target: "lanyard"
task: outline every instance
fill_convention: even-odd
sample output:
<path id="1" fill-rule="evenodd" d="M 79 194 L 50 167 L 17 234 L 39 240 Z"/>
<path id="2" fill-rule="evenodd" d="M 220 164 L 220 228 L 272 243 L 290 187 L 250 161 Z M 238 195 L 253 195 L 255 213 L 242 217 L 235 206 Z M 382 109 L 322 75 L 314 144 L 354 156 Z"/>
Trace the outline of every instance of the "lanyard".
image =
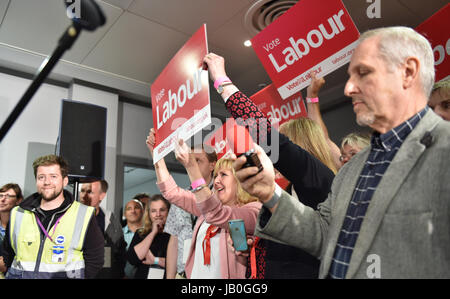
<path id="1" fill-rule="evenodd" d="M 46 237 L 50 239 L 53 243 L 55 243 L 51 236 L 49 235 L 47 231 L 43 226 L 37 215 L 35 215 L 36 220 L 39 226 L 44 233 Z M 64 215 L 65 213 L 62 214 L 57 220 L 53 228 L 52 236 L 54 235 L 56 228 L 58 225 L 61 219 Z"/>

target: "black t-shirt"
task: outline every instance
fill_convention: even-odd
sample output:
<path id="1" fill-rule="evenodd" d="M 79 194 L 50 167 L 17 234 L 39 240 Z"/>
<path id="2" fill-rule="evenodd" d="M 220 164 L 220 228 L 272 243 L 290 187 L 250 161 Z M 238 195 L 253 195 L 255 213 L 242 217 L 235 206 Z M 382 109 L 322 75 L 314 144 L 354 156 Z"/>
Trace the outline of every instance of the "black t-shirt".
<path id="1" fill-rule="evenodd" d="M 99 209 L 99 212 L 95 217 L 98 225 L 103 234 L 105 234 L 105 215 L 102 210 L 103 209 Z"/>
<path id="2" fill-rule="evenodd" d="M 132 265 L 137 266 L 137 270 L 134 279 L 147 279 L 148 273 L 150 266 L 142 263 L 142 262 L 138 257 L 133 247 L 142 242 L 146 235 L 142 236 L 137 232 L 136 232 L 130 244 L 129 248 L 127 252 L 127 259 Z M 155 257 L 166 258 L 167 248 L 170 237 L 170 234 L 162 232 L 156 235 L 150 247 L 150 251 L 152 252 Z M 165 279 L 165 273 L 164 276 Z"/>

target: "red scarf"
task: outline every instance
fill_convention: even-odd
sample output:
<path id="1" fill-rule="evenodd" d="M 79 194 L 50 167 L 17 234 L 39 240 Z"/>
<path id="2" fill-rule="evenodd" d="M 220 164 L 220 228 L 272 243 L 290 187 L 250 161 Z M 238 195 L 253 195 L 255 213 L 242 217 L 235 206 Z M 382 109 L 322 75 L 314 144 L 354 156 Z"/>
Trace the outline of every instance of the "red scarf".
<path id="1" fill-rule="evenodd" d="M 205 265 L 210 265 L 211 247 L 210 243 L 210 239 L 216 235 L 220 230 L 220 228 L 213 226 L 215 225 L 210 225 L 207 230 L 206 233 L 205 237 L 202 244 L 203 248 L 204 264 Z"/>
<path id="2" fill-rule="evenodd" d="M 251 275 L 250 279 L 256 279 L 257 275 L 257 271 L 256 254 L 256 247 L 258 242 L 260 238 L 255 236 L 253 245 L 251 249 L 250 256 L 251 271 Z"/>

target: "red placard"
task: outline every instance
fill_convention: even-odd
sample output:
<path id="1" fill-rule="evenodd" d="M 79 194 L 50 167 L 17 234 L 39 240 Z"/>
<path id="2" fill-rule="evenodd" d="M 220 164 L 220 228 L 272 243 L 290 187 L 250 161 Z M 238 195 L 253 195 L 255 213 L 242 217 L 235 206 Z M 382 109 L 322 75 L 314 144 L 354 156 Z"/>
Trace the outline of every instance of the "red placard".
<path id="1" fill-rule="evenodd" d="M 207 135 L 206 139 L 205 144 L 211 147 L 215 150 L 218 159 L 223 157 L 227 157 L 234 152 L 238 156 L 254 148 L 253 144 L 253 140 L 248 131 L 244 126 L 237 125 L 237 124 L 233 118 L 228 118 L 225 124 L 223 125 L 208 137 Z"/>
<path id="2" fill-rule="evenodd" d="M 449 32 L 450 24 L 450 4 L 448 4 L 417 27 L 416 31 L 420 33 L 426 37 L 432 45 L 435 59 L 436 78 L 436 82 L 444 78 L 450 74 L 450 30 Z"/>
<path id="3" fill-rule="evenodd" d="M 151 91 L 153 118 L 153 122 L 156 133 L 156 138 L 153 156 L 155 163 L 174 149 L 174 141 L 179 138 L 188 139 L 204 127 L 211 123 L 208 73 L 202 69 L 204 56 L 208 53 L 206 31 L 205 23 L 185 44 L 176 54 L 171 60 L 151 86 Z"/>
<path id="4" fill-rule="evenodd" d="M 233 118 L 228 118 L 225 124 L 215 131 L 208 139 L 208 137 L 204 138 L 207 140 L 204 143 L 214 149 L 217 155 L 218 160 L 223 157 L 228 157 L 233 151 L 232 146 L 228 143 L 227 138 L 227 128 L 233 128 L 236 124 Z"/>
<path id="5" fill-rule="evenodd" d="M 340 67 L 349 62 L 357 43 L 359 33 L 341 0 L 303 0 L 300 1 L 258 34 L 251 40 L 252 46 L 282 98 L 285 99 L 301 90 L 310 83 L 309 72 L 314 69 L 319 76 L 323 77 Z"/>
<path id="6" fill-rule="evenodd" d="M 258 107 L 268 118 L 272 126 L 278 126 L 291 119 L 295 119 L 301 117 L 307 117 L 307 111 L 302 97 L 300 93 L 297 93 L 289 97 L 283 101 L 273 84 L 270 85 L 261 90 L 250 97 L 252 100 Z"/>

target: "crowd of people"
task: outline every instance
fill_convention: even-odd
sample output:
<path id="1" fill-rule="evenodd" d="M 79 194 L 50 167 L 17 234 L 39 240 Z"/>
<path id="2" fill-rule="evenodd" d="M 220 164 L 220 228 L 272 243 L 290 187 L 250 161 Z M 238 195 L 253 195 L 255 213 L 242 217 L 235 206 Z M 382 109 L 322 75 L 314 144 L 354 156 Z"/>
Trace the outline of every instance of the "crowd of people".
<path id="1" fill-rule="evenodd" d="M 214 150 L 205 145 L 189 147 L 180 139 L 175 146 L 175 156 L 187 172 L 191 185 L 185 190 L 176 184 L 163 158 L 154 164 L 160 194 L 139 193 L 127 202 L 120 218 L 99 206 L 108 192 L 108 182 L 101 180 L 81 184 L 78 202 L 64 187 L 68 184 L 68 164 L 62 157 L 51 155 L 39 157 L 33 164 L 37 192 L 25 198 L 18 184 L 8 183 L 0 188 L 0 272 L 3 278 L 77 278 L 180 279 L 365 278 L 450 278 L 450 188 L 447 181 L 450 171 L 448 155 L 450 148 L 450 90 L 449 78 L 435 84 L 433 51 L 428 41 L 414 30 L 404 27 L 391 27 L 367 31 L 361 36 L 348 68 L 349 77 L 344 92 L 351 100 L 358 125 L 370 127 L 371 132 L 352 132 L 344 137 L 339 147 L 332 141 L 321 116 L 318 97 L 325 80 L 312 74 L 306 97 L 308 117 L 291 120 L 276 128 L 269 123 L 263 130 L 258 120 L 267 117 L 226 75 L 224 57 L 209 52 L 204 59 L 212 81 L 221 85 L 220 94 L 227 109 L 239 125 L 245 126 L 255 142 L 255 151 L 263 167 L 244 167 L 246 156 L 217 158 Z M 248 250 L 240 251 L 235 249 L 228 222 L 237 219 L 243 220 Z M 262 140 L 270 146 L 273 140 L 281 153 L 277 161 L 271 161 L 259 144 Z M 155 144 L 155 130 L 151 127 L 145 143 L 152 158 Z M 282 188 L 274 182 L 281 176 L 289 182 Z M 280 135 L 276 141 L 271 139 L 274 132 Z"/>

